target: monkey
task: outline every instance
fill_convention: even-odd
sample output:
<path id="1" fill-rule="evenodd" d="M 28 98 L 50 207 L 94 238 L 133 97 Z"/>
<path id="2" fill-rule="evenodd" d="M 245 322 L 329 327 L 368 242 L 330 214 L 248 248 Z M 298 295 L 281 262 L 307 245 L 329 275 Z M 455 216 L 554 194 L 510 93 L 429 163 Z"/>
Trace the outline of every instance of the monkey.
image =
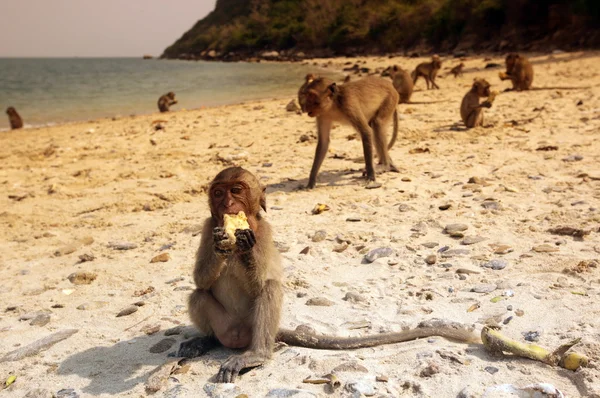
<path id="1" fill-rule="evenodd" d="M 399 103 L 410 103 L 410 98 L 412 94 L 414 85 L 413 81 L 409 73 L 405 70 L 399 66 L 395 65 L 388 68 L 382 72 L 382 76 L 389 75 L 392 79 L 393 85 L 397 91 L 399 95 Z"/>
<path id="2" fill-rule="evenodd" d="M 307 189 L 315 188 L 317 175 L 327 152 L 330 141 L 330 131 L 333 122 L 349 124 L 357 130 L 361 136 L 366 169 L 365 175 L 369 183 L 375 182 L 375 169 L 373 165 L 373 156 L 372 147 L 374 143 L 379 159 L 379 163 L 384 171 L 399 171 L 390 158 L 388 151 L 393 145 L 397 137 L 398 129 L 397 105 L 399 100 L 398 93 L 390 81 L 378 77 L 370 76 L 356 81 L 352 81 L 339 86 L 332 83 L 323 88 L 326 83 L 318 78 L 307 86 L 305 108 L 309 117 L 316 117 L 318 136 L 318 141 L 314 159 L 309 178 Z M 391 118 L 393 122 L 393 135 L 386 147 L 386 127 Z"/>
<path id="3" fill-rule="evenodd" d="M 500 72 L 500 80 L 511 80 L 513 85 L 512 90 L 521 91 L 530 89 L 533 81 L 534 73 L 532 65 L 527 58 L 516 53 L 510 53 L 505 57 L 506 69 L 505 73 Z"/>
<path id="4" fill-rule="evenodd" d="M 435 78 L 440 68 L 441 68 L 442 62 L 438 55 L 433 55 L 431 62 L 420 63 L 411 74 L 413 81 L 415 85 L 419 77 L 424 77 L 427 85 L 427 89 L 430 89 L 430 82 L 431 84 L 431 88 L 439 89 L 439 86 L 435 82 Z"/>
<path id="5" fill-rule="evenodd" d="M 197 251 L 193 275 L 196 288 L 188 299 L 188 311 L 191 321 L 204 335 L 182 342 L 176 355 L 180 357 L 194 357 L 202 355 L 220 344 L 228 348 L 245 349 L 243 353 L 229 357 L 221 366 L 216 377 L 216 382 L 234 382 L 241 370 L 261 365 L 270 358 L 275 342 L 279 341 L 287 344 L 318 349 L 353 349 L 401 342 L 436 335 L 468 343 L 480 343 L 481 339 L 469 328 L 457 323 L 434 319 L 422 323 L 416 328 L 398 332 L 359 337 L 338 337 L 317 334 L 307 326 L 302 325 L 293 330 L 279 328 L 283 298 L 283 274 L 279 253 L 274 244 L 270 225 L 259 212 L 266 209 L 265 189 L 252 173 L 240 167 L 229 167 L 218 173 L 209 185 L 208 193 L 211 216 L 204 222 L 200 245 Z M 249 228 L 235 230 L 236 241 L 234 247 L 224 245 L 225 235 L 223 218 L 224 214 L 234 214 L 245 211 Z"/>
<path id="6" fill-rule="evenodd" d="M 158 107 L 160 112 L 168 112 L 170 107 L 178 102 L 175 98 L 175 93 L 171 92 L 168 92 L 168 93 L 161 96 L 158 101 Z"/>
<path id="7" fill-rule="evenodd" d="M 461 62 L 459 65 L 457 65 L 451 69 L 450 73 L 453 74 L 455 78 L 459 76 L 462 76 L 463 74 L 464 63 Z"/>
<path id="8" fill-rule="evenodd" d="M 6 114 L 8 115 L 11 128 L 12 129 L 19 129 L 23 127 L 23 121 L 19 114 L 17 112 L 15 108 L 11 106 L 6 109 Z"/>
<path id="9" fill-rule="evenodd" d="M 496 93 L 490 92 L 490 84 L 484 79 L 475 78 L 471 89 L 463 98 L 460 109 L 461 117 L 467 128 L 471 128 L 483 125 L 483 108 L 490 108 L 495 97 Z M 487 100 L 480 104 L 478 98 L 487 97 Z"/>

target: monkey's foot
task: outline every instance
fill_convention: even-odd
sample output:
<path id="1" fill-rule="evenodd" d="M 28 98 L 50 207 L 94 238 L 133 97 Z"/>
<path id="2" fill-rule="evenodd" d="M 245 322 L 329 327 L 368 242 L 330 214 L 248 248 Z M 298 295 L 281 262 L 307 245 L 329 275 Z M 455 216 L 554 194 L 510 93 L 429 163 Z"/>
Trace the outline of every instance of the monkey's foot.
<path id="1" fill-rule="evenodd" d="M 222 365 L 216 378 L 216 381 L 220 383 L 233 383 L 243 369 L 252 368 L 260 366 L 267 360 L 267 356 L 258 354 L 254 352 L 246 352 L 244 354 L 233 356 L 226 360 Z"/>
<path id="2" fill-rule="evenodd" d="M 192 358 L 200 356 L 206 354 L 210 350 L 215 347 L 219 345 L 219 343 L 217 339 L 211 336 L 202 336 L 200 337 L 195 337 L 187 341 L 181 343 L 177 355 L 179 357 Z"/>
<path id="3" fill-rule="evenodd" d="M 391 163 L 387 165 L 379 164 L 376 166 L 377 172 L 378 173 L 390 172 L 394 172 L 398 173 L 400 172 L 399 169 L 393 164 Z"/>

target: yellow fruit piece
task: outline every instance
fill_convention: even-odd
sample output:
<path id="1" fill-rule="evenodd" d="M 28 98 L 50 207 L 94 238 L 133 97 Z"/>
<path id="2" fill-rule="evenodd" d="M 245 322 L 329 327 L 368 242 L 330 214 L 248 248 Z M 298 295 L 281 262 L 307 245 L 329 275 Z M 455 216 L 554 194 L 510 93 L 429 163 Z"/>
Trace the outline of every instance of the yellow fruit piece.
<path id="1" fill-rule="evenodd" d="M 239 229 L 240 230 L 250 229 L 245 212 L 241 211 L 236 215 L 224 214 L 224 226 L 225 232 L 228 237 L 227 241 L 221 242 L 225 245 L 230 247 L 234 247 L 236 242 L 235 231 Z"/>
<path id="2" fill-rule="evenodd" d="M 14 383 L 16 380 L 16 375 L 12 375 L 8 377 L 5 383 L 5 387 L 7 387 Z"/>

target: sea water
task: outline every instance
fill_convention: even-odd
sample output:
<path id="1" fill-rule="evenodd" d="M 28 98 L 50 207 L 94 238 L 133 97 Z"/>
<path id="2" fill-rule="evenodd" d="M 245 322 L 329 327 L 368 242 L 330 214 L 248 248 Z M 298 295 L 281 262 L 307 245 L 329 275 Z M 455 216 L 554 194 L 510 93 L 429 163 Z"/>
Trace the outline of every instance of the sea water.
<path id="1" fill-rule="evenodd" d="M 170 91 L 175 92 L 178 103 L 170 109 L 188 109 L 237 103 L 253 100 L 271 98 L 296 98 L 297 92 L 307 73 L 316 73 L 333 78 L 340 78 L 340 74 L 319 69 L 315 66 L 296 63 L 234 63 L 126 58 L 0 58 L 0 109 L 3 113 L 7 107 L 13 106 L 22 117 L 26 126 L 35 126 L 99 118 L 158 112 L 157 103 L 158 97 Z M 5 114 L 0 120 L 0 130 L 8 129 L 8 118 Z"/>

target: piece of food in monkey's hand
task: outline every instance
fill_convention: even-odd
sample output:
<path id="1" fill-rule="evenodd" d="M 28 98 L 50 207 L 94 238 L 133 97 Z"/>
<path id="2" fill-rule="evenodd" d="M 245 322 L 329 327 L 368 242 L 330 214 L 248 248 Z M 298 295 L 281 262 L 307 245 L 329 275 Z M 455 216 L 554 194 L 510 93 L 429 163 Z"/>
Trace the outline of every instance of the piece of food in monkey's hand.
<path id="1" fill-rule="evenodd" d="M 504 72 L 499 72 L 499 78 L 503 80 L 508 78 L 507 74 Z"/>
<path id="2" fill-rule="evenodd" d="M 228 239 L 222 242 L 221 243 L 223 247 L 227 247 L 232 249 L 236 246 L 236 241 L 235 230 L 243 230 L 250 229 L 245 213 L 241 211 L 236 215 L 224 214 L 224 228 L 227 235 Z"/>
<path id="3" fill-rule="evenodd" d="M 492 103 L 497 95 L 498 95 L 498 92 L 496 91 L 492 91 L 488 97 L 487 100 L 490 103 Z"/>

